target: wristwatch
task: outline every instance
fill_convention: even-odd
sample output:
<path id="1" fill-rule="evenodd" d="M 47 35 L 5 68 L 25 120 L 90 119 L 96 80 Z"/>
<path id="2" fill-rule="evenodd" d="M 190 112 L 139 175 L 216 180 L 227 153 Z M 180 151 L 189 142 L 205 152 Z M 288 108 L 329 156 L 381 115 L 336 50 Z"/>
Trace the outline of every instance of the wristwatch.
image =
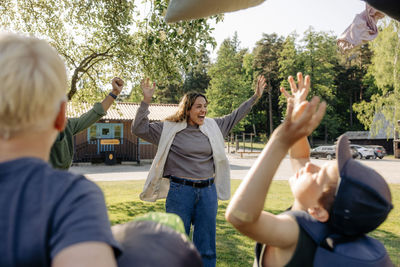
<path id="1" fill-rule="evenodd" d="M 110 91 L 109 96 L 110 96 L 115 99 L 117 99 L 117 95 L 116 95 L 111 92 Z"/>

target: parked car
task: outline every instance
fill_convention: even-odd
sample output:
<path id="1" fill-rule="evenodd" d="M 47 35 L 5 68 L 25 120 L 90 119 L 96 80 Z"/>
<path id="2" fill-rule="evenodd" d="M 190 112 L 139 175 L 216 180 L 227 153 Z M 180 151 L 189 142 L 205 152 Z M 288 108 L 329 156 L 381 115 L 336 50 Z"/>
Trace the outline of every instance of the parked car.
<path id="1" fill-rule="evenodd" d="M 375 145 L 366 145 L 365 147 L 371 148 L 375 150 L 374 151 L 376 157 L 381 159 L 385 156 L 387 155 L 385 148 L 383 146 Z"/>
<path id="2" fill-rule="evenodd" d="M 352 147 L 350 147 L 351 155 L 352 153 L 352 158 L 358 158 L 359 156 L 359 154 L 356 148 Z"/>
<path id="3" fill-rule="evenodd" d="M 373 149 L 358 145 L 354 144 L 350 144 L 351 149 L 352 148 L 355 148 L 358 152 L 358 158 L 363 159 L 375 159 L 376 157 Z"/>
<path id="4" fill-rule="evenodd" d="M 335 148 L 335 146 L 320 146 L 315 148 L 310 151 L 310 157 L 313 157 L 317 159 L 320 158 L 325 158 L 329 160 L 330 160 L 336 157 Z"/>

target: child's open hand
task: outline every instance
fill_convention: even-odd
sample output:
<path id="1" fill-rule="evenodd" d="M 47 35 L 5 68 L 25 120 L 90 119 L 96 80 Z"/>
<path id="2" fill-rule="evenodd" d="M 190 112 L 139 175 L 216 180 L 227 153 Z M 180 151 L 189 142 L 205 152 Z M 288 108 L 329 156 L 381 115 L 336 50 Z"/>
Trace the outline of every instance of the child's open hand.
<path id="1" fill-rule="evenodd" d="M 291 97 L 292 98 L 294 99 L 293 104 L 294 105 L 292 115 L 292 119 L 294 120 L 298 119 L 301 114 L 303 113 L 305 106 L 306 98 L 309 92 L 310 86 L 310 76 L 307 75 L 304 80 L 302 73 L 299 72 L 297 75 L 297 86 L 296 84 L 293 77 L 289 76 L 288 80 L 290 85 L 292 95 L 288 92 L 282 87 L 281 86 L 280 90 L 287 99 L 288 101 Z"/>
<path id="2" fill-rule="evenodd" d="M 282 138 L 289 146 L 289 147 L 302 138 L 310 135 L 315 128 L 319 125 L 325 113 L 326 109 L 326 102 L 320 103 L 320 98 L 315 95 L 310 102 L 303 100 L 300 105 L 296 106 L 295 103 L 295 98 L 293 97 L 288 98 L 287 112 L 286 117 L 284 121 L 278 129 L 277 135 Z M 295 107 L 302 111 L 300 113 L 294 114 Z"/>

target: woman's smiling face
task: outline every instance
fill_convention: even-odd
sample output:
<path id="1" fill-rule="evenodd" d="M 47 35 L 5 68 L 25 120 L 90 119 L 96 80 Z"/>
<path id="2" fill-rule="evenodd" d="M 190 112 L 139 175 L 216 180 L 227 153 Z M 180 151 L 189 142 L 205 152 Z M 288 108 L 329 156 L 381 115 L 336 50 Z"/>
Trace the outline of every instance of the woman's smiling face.
<path id="1" fill-rule="evenodd" d="M 187 122 L 191 125 L 201 125 L 205 122 L 204 121 L 207 111 L 207 102 L 205 98 L 201 96 L 198 96 L 195 101 L 188 113 L 188 117 Z"/>

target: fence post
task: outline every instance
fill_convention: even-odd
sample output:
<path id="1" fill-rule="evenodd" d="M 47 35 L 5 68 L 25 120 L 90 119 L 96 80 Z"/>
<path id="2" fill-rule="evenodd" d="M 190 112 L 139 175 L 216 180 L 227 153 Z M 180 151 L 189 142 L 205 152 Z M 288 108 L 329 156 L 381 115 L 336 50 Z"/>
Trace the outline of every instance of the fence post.
<path id="1" fill-rule="evenodd" d="M 252 136 L 253 138 L 253 133 L 250 133 L 250 137 L 251 147 L 251 152 L 253 152 L 253 141 Z"/>
<path id="2" fill-rule="evenodd" d="M 243 152 L 245 152 L 245 140 L 246 134 L 244 133 L 242 133 L 243 141 Z"/>
<path id="3" fill-rule="evenodd" d="M 140 140 L 138 136 L 137 139 L 137 143 L 136 158 L 137 164 L 140 165 Z"/>
<path id="4" fill-rule="evenodd" d="M 235 136 L 235 140 L 236 150 L 234 151 L 238 152 L 239 148 L 239 143 L 238 138 L 236 133 Z"/>
<path id="5" fill-rule="evenodd" d="M 231 133 L 229 139 L 230 145 L 232 145 L 232 150 L 234 147 L 234 136 L 232 132 Z M 234 152 L 233 150 L 232 153 Z"/>

